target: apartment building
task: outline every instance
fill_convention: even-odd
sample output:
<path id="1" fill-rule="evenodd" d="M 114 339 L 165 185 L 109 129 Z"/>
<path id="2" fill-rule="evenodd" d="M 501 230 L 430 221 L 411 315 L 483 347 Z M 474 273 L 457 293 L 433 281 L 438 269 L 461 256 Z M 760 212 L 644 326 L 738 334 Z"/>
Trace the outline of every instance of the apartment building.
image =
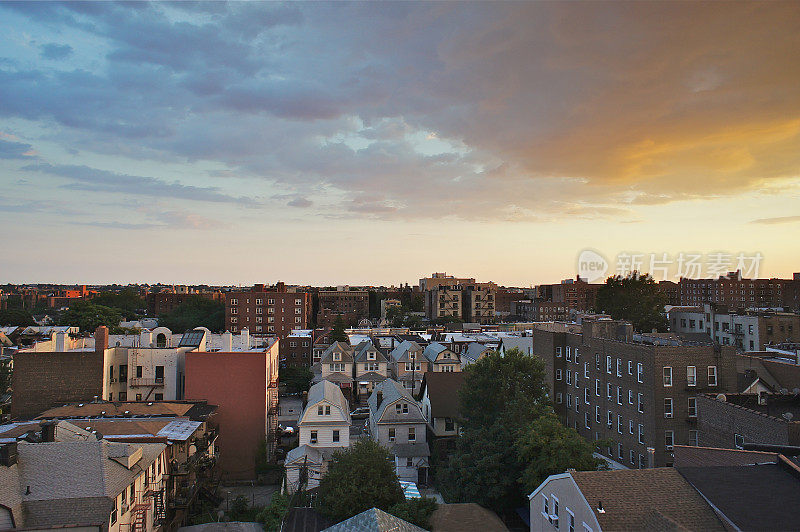
<path id="1" fill-rule="evenodd" d="M 220 456 L 220 467 L 224 478 L 233 480 L 252 479 L 256 477 L 256 457 L 262 444 L 266 441 L 268 460 L 272 458 L 279 436 L 277 428 L 278 404 L 278 374 L 279 358 L 278 339 L 273 338 L 262 348 L 245 351 L 187 352 L 185 356 L 186 385 L 185 398 L 192 400 L 205 400 L 218 406 L 216 417 L 220 430 L 219 444 L 223 451 Z"/>
<path id="2" fill-rule="evenodd" d="M 669 310 L 668 314 L 671 330 L 680 333 L 706 333 L 715 343 L 734 346 L 741 351 L 762 351 L 768 347 L 775 344 L 800 342 L 800 315 L 792 313 L 757 310 L 731 312 L 725 307 L 706 303 L 701 306 L 674 307 Z"/>
<path id="3" fill-rule="evenodd" d="M 463 297 L 464 313 L 463 311 L 464 320 L 471 323 L 478 323 L 483 324 L 495 322 L 495 298 L 497 287 L 496 283 L 489 282 L 487 283 L 475 283 L 464 287 Z"/>
<path id="4" fill-rule="evenodd" d="M 311 309 L 310 294 L 290 290 L 282 283 L 278 283 L 272 287 L 266 287 L 262 284 L 256 284 L 251 290 L 225 292 L 225 329 L 235 333 L 247 327 L 255 336 L 272 336 L 283 338 L 290 334 L 293 329 L 304 329 L 308 327 Z"/>
<path id="5" fill-rule="evenodd" d="M 679 304 L 700 306 L 706 303 L 725 306 L 733 311 L 750 309 L 779 308 L 790 311 L 800 310 L 800 279 L 743 279 L 739 270 L 715 279 L 695 279 L 681 278 L 678 284 Z"/>
<path id="6" fill-rule="evenodd" d="M 299 329 L 293 331 L 280 341 L 279 348 L 280 360 L 281 366 L 292 367 L 305 367 L 310 368 L 312 364 L 313 338 L 313 331 Z"/>
<path id="7" fill-rule="evenodd" d="M 425 307 L 426 317 L 433 320 L 444 318 L 448 318 L 463 319 L 463 291 L 460 285 L 446 285 L 442 284 L 424 292 L 425 298 Z"/>
<path id="8" fill-rule="evenodd" d="M 715 393 L 734 390 L 737 382 L 735 349 L 728 347 L 698 346 L 635 334 L 629 323 L 614 320 L 585 318 L 581 325 L 556 323 L 537 326 L 534 331 L 534 354 L 544 361 L 555 409 L 562 421 L 590 440 L 608 440 L 613 443 L 603 452 L 607 457 L 626 467 L 659 467 L 672 464 L 672 449 L 675 444 L 696 445 L 699 437 L 697 425 L 697 396 L 702 393 Z"/>
<path id="9" fill-rule="evenodd" d="M 458 278 L 442 273 L 434 273 L 431 277 L 420 279 L 419 286 L 424 295 L 426 317 L 433 320 L 447 317 L 456 318 L 467 322 L 488 323 L 494 322 L 496 313 L 495 299 L 498 288 L 494 282 L 476 283 L 475 278 Z"/>
<path id="10" fill-rule="evenodd" d="M 545 302 L 558 303 L 563 305 L 569 310 L 584 312 L 594 310 L 597 293 L 602 284 L 590 284 L 579 278 L 573 279 L 567 279 L 555 284 L 540 285 L 536 287 L 537 293 L 537 298 Z"/>
<path id="11" fill-rule="evenodd" d="M 351 290 L 347 285 L 334 290 L 320 290 L 318 293 L 319 309 L 316 322 L 318 327 L 328 328 L 333 326 L 338 318 L 342 319 L 346 326 L 356 326 L 360 320 L 369 318 L 369 292 L 362 290 Z"/>
<path id="12" fill-rule="evenodd" d="M 76 428 L 70 441 L 54 441 L 55 430 L 48 432 L 41 443 L 16 442 L 0 445 L 0 529 L 12 528 L 38 530 L 49 530 L 69 527 L 79 530 L 102 530 L 112 532 L 135 530 L 150 532 L 161 529 L 166 515 L 165 506 L 164 480 L 168 467 L 165 443 L 115 443 L 104 440 Z"/>

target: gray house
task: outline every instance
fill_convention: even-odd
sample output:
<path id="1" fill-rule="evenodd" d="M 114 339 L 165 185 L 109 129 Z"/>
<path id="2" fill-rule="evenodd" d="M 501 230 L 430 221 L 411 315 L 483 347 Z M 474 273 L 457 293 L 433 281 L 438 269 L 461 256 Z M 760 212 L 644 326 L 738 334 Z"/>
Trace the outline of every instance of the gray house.
<path id="1" fill-rule="evenodd" d="M 361 342 L 356 346 L 354 354 L 355 384 L 355 388 L 357 395 L 357 400 L 360 402 L 366 399 L 378 383 L 382 382 L 388 378 L 388 361 L 386 357 L 371 341 L 366 340 Z"/>
<path id="2" fill-rule="evenodd" d="M 395 470 L 400 480 L 415 482 L 426 483 L 429 463 L 430 450 L 426 440 L 426 422 L 420 403 L 413 399 L 411 392 L 395 380 L 387 379 L 376 386 L 368 401 L 370 411 L 369 426 L 371 437 L 390 449 L 395 457 Z"/>

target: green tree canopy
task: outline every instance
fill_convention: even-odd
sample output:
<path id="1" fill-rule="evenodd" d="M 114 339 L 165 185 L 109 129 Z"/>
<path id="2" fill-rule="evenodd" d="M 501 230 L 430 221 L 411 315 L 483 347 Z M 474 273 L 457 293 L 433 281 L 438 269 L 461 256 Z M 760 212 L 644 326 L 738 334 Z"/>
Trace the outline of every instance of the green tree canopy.
<path id="1" fill-rule="evenodd" d="M 93 303 L 117 309 L 128 319 L 133 319 L 141 316 L 143 311 L 146 307 L 146 302 L 134 288 L 125 288 L 118 292 L 109 291 L 103 292 L 91 299 Z"/>
<path id="2" fill-rule="evenodd" d="M 35 325 L 35 322 L 30 312 L 20 308 L 8 308 L 10 309 L 0 310 L 0 326 L 26 326 Z"/>
<path id="3" fill-rule="evenodd" d="M 522 478 L 525 493 L 531 493 L 550 475 L 564 472 L 568 468 L 579 470 L 595 470 L 604 465 L 604 461 L 593 456 L 595 446 L 579 435 L 574 429 L 564 426 L 553 413 L 540 417 L 532 422 L 522 433 L 515 443 L 517 453 L 524 467 Z"/>
<path id="4" fill-rule="evenodd" d="M 389 508 L 388 513 L 399 518 L 425 529 L 430 529 L 430 518 L 433 512 L 437 509 L 438 505 L 435 499 L 426 497 L 412 499 L 406 500 Z"/>
<path id="5" fill-rule="evenodd" d="M 345 332 L 345 324 L 343 319 L 341 316 L 337 316 L 334 323 L 332 330 L 330 334 L 330 339 L 333 341 L 349 342 L 349 338 Z"/>
<path id="6" fill-rule="evenodd" d="M 222 332 L 224 327 L 224 304 L 196 295 L 188 298 L 174 309 L 159 319 L 159 325 L 165 326 L 175 333 L 181 333 L 199 326 L 203 326 L 214 332 Z"/>
<path id="7" fill-rule="evenodd" d="M 327 472 L 320 482 L 317 501 L 320 511 L 335 522 L 339 522 L 373 507 L 387 511 L 393 505 L 400 503 L 405 499 L 394 470 L 392 457 L 388 449 L 371 439 L 363 438 L 358 440 L 348 448 L 333 453 Z"/>
<path id="8" fill-rule="evenodd" d="M 121 312 L 117 309 L 97 304 L 90 300 L 84 300 L 71 303 L 69 308 L 60 315 L 59 320 L 60 325 L 77 326 L 84 332 L 93 332 L 98 327 L 102 325 L 108 327 L 111 333 L 116 333 L 120 330 L 119 324 L 123 319 Z"/>
<path id="9" fill-rule="evenodd" d="M 309 390 L 311 381 L 313 377 L 312 371 L 306 367 L 299 367 L 287 366 L 279 369 L 279 382 L 286 385 L 286 392 L 291 393 L 301 393 Z"/>
<path id="10" fill-rule="evenodd" d="M 667 297 L 652 277 L 647 274 L 632 273 L 625 277 L 617 275 L 608 278 L 605 283 L 598 291 L 596 302 L 596 306 L 600 312 L 610 314 L 612 318 L 630 321 L 636 331 L 648 332 L 654 329 L 662 332 L 667 330 L 667 319 L 663 308 L 667 303 Z"/>
<path id="11" fill-rule="evenodd" d="M 581 437 L 573 430 L 562 427 L 565 432 L 558 432 L 549 421 L 558 423 L 548 396 L 544 365 L 540 359 L 528 356 L 517 349 L 510 349 L 502 356 L 496 352 L 490 353 L 465 369 L 465 382 L 459 394 L 462 432 L 446 464 L 436 471 L 437 483 L 446 499 L 451 502 L 474 502 L 503 514 L 523 504 L 529 479 L 537 472 L 564 470 L 569 467 L 580 469 L 596 469 L 595 463 L 592 459 L 592 444 L 580 445 Z M 543 444 L 532 432 L 545 429 L 549 430 Z"/>

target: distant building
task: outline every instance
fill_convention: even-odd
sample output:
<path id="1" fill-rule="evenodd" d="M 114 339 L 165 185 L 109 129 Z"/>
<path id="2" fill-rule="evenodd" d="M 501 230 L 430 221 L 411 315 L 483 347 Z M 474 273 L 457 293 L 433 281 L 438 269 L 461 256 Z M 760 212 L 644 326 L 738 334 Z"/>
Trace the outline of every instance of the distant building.
<path id="1" fill-rule="evenodd" d="M 318 327 L 328 328 L 333 327 L 338 317 L 342 319 L 346 326 L 356 326 L 360 320 L 369 318 L 369 292 L 360 290 L 351 290 L 348 286 L 335 290 L 322 290 L 318 291 L 319 309 L 316 322 Z"/>
<path id="2" fill-rule="evenodd" d="M 235 334 L 243 328 L 248 328 L 255 336 L 272 336 L 284 338 L 295 329 L 304 329 L 308 327 L 311 308 L 310 296 L 306 293 L 288 290 L 283 283 L 277 283 L 274 287 L 268 288 L 261 284 L 256 284 L 251 290 L 225 292 L 225 329 Z"/>
<path id="3" fill-rule="evenodd" d="M 280 341 L 279 347 L 280 355 L 280 362 L 282 367 L 303 367 L 310 368 L 312 364 L 312 354 L 313 334 L 313 330 L 306 330 L 298 329 L 293 331 Z"/>
<path id="4" fill-rule="evenodd" d="M 724 306 L 733 311 L 751 309 L 780 309 L 790 311 L 800 310 L 800 281 L 796 279 L 742 279 L 741 272 L 737 271 L 715 279 L 695 279 L 681 278 L 678 284 L 679 298 L 679 304 L 700 306 L 706 303 Z"/>
<path id="5" fill-rule="evenodd" d="M 433 320 L 445 318 L 453 318 L 461 321 L 481 323 L 493 323 L 495 319 L 495 298 L 498 287 L 494 282 L 477 283 L 474 278 L 458 278 L 442 273 L 434 273 L 431 277 L 420 279 L 419 286 L 424 295 L 425 311 L 426 317 Z"/>
<path id="6" fill-rule="evenodd" d="M 579 278 L 574 279 L 567 279 L 557 284 L 552 284 L 540 285 L 536 287 L 537 295 L 537 299 L 546 302 L 560 304 L 570 310 L 582 312 L 595 310 L 595 306 L 597 293 L 602 284 L 590 284 Z"/>

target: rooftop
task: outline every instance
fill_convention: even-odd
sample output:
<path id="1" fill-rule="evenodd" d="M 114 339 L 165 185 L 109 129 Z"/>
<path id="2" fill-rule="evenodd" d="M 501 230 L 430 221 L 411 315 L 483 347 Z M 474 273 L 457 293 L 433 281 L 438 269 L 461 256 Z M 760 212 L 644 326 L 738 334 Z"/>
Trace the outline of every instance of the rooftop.
<path id="1" fill-rule="evenodd" d="M 66 418 L 71 419 L 92 418 L 135 417 L 186 417 L 193 420 L 205 420 L 216 411 L 217 406 L 208 404 L 204 401 L 178 401 L 138 402 L 111 402 L 100 401 L 94 402 L 71 404 L 53 408 L 46 411 L 35 419 L 43 419 Z"/>

